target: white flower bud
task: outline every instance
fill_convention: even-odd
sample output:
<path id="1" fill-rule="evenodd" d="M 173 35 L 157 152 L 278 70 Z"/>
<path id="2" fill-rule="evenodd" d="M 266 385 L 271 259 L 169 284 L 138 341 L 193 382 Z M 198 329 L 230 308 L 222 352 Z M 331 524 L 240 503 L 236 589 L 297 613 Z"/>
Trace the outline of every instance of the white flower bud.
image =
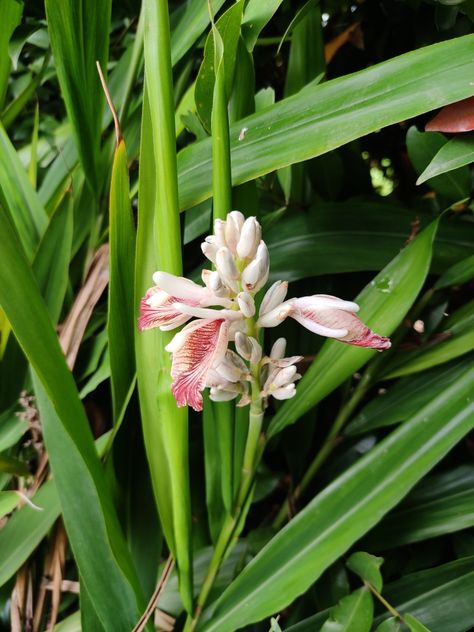
<path id="1" fill-rule="evenodd" d="M 237 253 L 240 258 L 252 258 L 255 256 L 258 245 L 261 239 L 261 227 L 255 217 L 248 217 L 242 227 L 239 240 L 237 246 Z"/>
<path id="2" fill-rule="evenodd" d="M 295 385 L 296 384 L 292 383 L 276 390 L 271 393 L 274 398 L 278 400 L 284 400 L 292 398 L 296 392 Z"/>
<path id="3" fill-rule="evenodd" d="M 214 228 L 215 242 L 218 248 L 226 246 L 225 232 L 226 226 L 226 222 L 220 219 L 216 219 L 214 222 Z"/>
<path id="4" fill-rule="evenodd" d="M 291 303 L 287 302 L 277 307 L 259 318 L 257 323 L 259 327 L 273 327 L 277 326 L 291 314 L 293 310 Z"/>
<path id="5" fill-rule="evenodd" d="M 277 360 L 283 358 L 284 354 L 285 354 L 287 341 L 284 337 L 280 337 L 280 338 L 276 340 L 272 347 L 270 354 L 270 358 L 273 360 Z"/>
<path id="6" fill-rule="evenodd" d="M 238 211 L 231 211 L 227 216 L 226 221 L 225 232 L 225 236 L 226 244 L 233 254 L 236 254 L 236 247 L 238 242 L 240 238 L 240 232 L 245 220 L 243 214 Z"/>
<path id="7" fill-rule="evenodd" d="M 288 282 L 277 281 L 266 292 L 261 304 L 260 308 L 259 315 L 262 316 L 275 308 L 283 302 L 286 297 L 288 289 Z"/>
<path id="8" fill-rule="evenodd" d="M 213 242 L 209 241 L 210 237 L 207 237 L 205 241 L 201 243 L 201 249 L 205 257 L 209 259 L 214 265 L 216 261 L 217 245 Z"/>
<path id="9" fill-rule="evenodd" d="M 254 364 L 260 362 L 262 355 L 262 348 L 261 346 L 255 338 L 251 337 L 250 336 L 249 340 L 252 347 L 252 350 L 250 358 L 250 362 Z"/>
<path id="10" fill-rule="evenodd" d="M 258 260 L 254 258 L 244 270 L 242 274 L 242 284 L 244 288 L 248 291 L 253 291 L 259 279 L 260 269 L 260 265 Z"/>
<path id="11" fill-rule="evenodd" d="M 292 365 L 287 367 L 280 369 L 277 374 L 273 378 L 270 386 L 272 390 L 279 388 L 293 382 L 296 375 L 296 366 Z"/>
<path id="12" fill-rule="evenodd" d="M 251 318 L 255 313 L 255 305 L 253 297 L 247 292 L 240 292 L 237 296 L 237 301 L 239 305 L 240 309 L 246 318 Z"/>
<path id="13" fill-rule="evenodd" d="M 256 255 L 256 259 L 259 263 L 259 275 L 258 280 L 255 286 L 254 291 L 258 291 L 264 286 L 268 279 L 269 273 L 269 255 L 267 247 L 265 242 L 261 241 L 258 247 Z"/>
<path id="14" fill-rule="evenodd" d="M 231 279 L 235 280 L 239 278 L 239 273 L 236 267 L 234 259 L 230 251 L 227 247 L 222 247 L 217 251 L 216 258 L 216 264 L 218 271 L 223 277 L 227 279 Z"/>
<path id="15" fill-rule="evenodd" d="M 235 344 L 237 351 L 245 360 L 249 361 L 251 357 L 252 351 L 252 346 L 249 338 L 245 333 L 238 331 L 235 335 Z"/>
<path id="16" fill-rule="evenodd" d="M 217 402 L 230 401 L 236 398 L 238 394 L 237 392 L 233 392 L 224 390 L 214 387 L 213 386 L 210 390 L 209 396 L 211 400 Z"/>

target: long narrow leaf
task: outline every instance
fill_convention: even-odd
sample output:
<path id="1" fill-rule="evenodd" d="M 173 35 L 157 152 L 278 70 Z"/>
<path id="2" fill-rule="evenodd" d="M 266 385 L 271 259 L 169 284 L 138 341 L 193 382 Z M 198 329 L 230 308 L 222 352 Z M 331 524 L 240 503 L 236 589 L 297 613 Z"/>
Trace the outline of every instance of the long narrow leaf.
<path id="1" fill-rule="evenodd" d="M 207 624 L 200 627 L 206 632 L 228 632 L 269 615 L 282 609 L 308 588 L 324 571 L 392 507 L 467 433 L 474 427 L 474 403 L 471 396 L 474 368 L 470 368 L 454 385 L 437 395 L 408 422 L 394 432 L 321 492 L 307 507 L 270 541 L 229 587 L 209 611 Z"/>

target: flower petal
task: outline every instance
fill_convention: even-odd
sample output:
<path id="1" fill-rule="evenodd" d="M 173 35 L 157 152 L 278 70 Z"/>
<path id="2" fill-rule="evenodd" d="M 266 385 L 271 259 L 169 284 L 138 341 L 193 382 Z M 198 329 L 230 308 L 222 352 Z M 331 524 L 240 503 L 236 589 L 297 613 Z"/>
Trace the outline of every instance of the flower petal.
<path id="1" fill-rule="evenodd" d="M 166 293 L 157 287 L 154 287 L 149 289 L 143 298 L 140 303 L 140 316 L 138 320 L 138 327 L 141 332 L 155 327 L 164 327 L 171 329 L 180 326 L 189 320 L 191 316 L 180 312 L 174 305 L 179 299 Z"/>
<path id="2" fill-rule="evenodd" d="M 220 363 L 224 358 L 228 342 L 228 322 L 224 319 L 200 319 L 189 324 L 180 332 L 175 337 L 167 347 L 168 350 L 173 352 L 173 357 L 171 373 L 173 380 L 171 388 L 178 406 L 190 405 L 195 411 L 201 411 L 203 403 L 201 392 L 205 386 L 207 374 L 210 369 Z"/>
<path id="3" fill-rule="evenodd" d="M 316 295 L 309 297 L 304 297 L 287 301 L 293 305 L 293 310 L 289 315 L 311 331 L 320 335 L 335 338 L 352 345 L 372 348 L 381 350 L 388 349 L 391 345 L 389 338 L 378 335 L 371 330 L 353 313 L 359 309 L 357 304 L 326 295 Z"/>

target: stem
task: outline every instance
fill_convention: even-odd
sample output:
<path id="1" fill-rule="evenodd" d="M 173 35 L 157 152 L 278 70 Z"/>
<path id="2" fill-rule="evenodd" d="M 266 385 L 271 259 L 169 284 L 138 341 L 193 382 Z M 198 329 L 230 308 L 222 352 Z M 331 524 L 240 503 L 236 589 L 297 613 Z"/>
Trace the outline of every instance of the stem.
<path id="1" fill-rule="evenodd" d="M 222 563 L 225 557 L 236 540 L 237 531 L 253 485 L 256 469 L 262 454 L 260 437 L 264 413 L 260 394 L 261 388 L 259 376 L 260 372 L 260 363 L 251 365 L 252 381 L 252 400 L 249 415 L 249 427 L 241 472 L 240 482 L 233 511 L 226 518 L 222 527 L 218 540 L 196 603 L 196 607 L 193 616 L 189 615 L 182 632 L 193 632 L 196 626 Z"/>
<path id="2" fill-rule="evenodd" d="M 403 618 L 401 614 L 378 592 L 370 582 L 364 582 L 365 586 L 369 588 L 369 589 L 373 594 L 384 606 L 388 610 L 392 616 L 399 618 L 403 624 Z"/>

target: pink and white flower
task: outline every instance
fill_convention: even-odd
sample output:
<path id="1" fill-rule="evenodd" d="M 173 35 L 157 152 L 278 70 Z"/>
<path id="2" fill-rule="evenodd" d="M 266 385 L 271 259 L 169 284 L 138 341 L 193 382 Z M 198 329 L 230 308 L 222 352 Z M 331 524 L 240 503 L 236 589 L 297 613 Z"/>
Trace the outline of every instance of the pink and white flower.
<path id="1" fill-rule="evenodd" d="M 255 294 L 266 284 L 269 274 L 269 252 L 261 237 L 261 228 L 256 218 L 245 218 L 239 211 L 232 211 L 225 220 L 215 220 L 213 233 L 202 245 L 203 254 L 216 266 L 214 270 L 204 270 L 202 274 L 203 287 L 185 278 L 158 271 L 153 276 L 155 285 L 149 289 L 140 304 L 139 330 L 157 327 L 164 331 L 176 328 L 195 318 L 176 334 L 166 348 L 172 355 L 172 390 L 178 406 L 189 405 L 197 411 L 203 410 L 202 389 L 210 387 L 210 397 L 216 401 L 226 401 L 241 395 L 238 406 L 250 403 L 249 383 L 252 383 L 252 399 L 256 392 L 265 405 L 269 396 L 279 399 L 290 399 L 295 393 L 295 381 L 300 378 L 295 365 L 301 360 L 301 356 L 284 357 L 286 342 L 284 338 L 277 340 L 269 355 L 264 355 L 259 339 L 259 328 L 275 327 L 289 316 L 314 333 L 339 340 L 348 344 L 381 350 L 390 348 L 390 340 L 373 332 L 357 316 L 358 304 L 332 296 L 316 295 L 285 300 L 288 288 L 287 282 L 278 281 L 269 288 L 261 303 L 258 319 L 255 315 Z M 236 352 L 227 348 L 234 340 Z"/>

